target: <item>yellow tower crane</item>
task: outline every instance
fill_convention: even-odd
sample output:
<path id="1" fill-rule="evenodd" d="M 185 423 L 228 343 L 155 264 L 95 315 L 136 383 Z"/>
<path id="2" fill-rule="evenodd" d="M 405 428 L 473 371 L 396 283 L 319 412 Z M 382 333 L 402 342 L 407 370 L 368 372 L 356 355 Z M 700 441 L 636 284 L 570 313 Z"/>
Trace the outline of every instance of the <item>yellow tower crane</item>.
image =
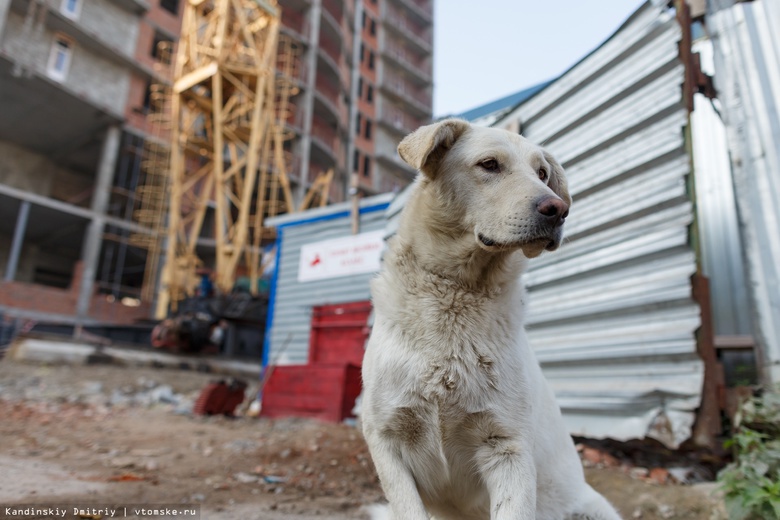
<path id="1" fill-rule="evenodd" d="M 265 227 L 265 218 L 294 210 L 287 173 L 290 162 L 283 143 L 293 136 L 285 127 L 291 112 L 289 98 L 296 93 L 297 46 L 279 35 L 280 9 L 275 0 L 188 0 L 185 6 L 181 35 L 169 82 L 152 87 L 150 123 L 158 125 L 157 140 L 149 141 L 144 166 L 146 182 L 139 189 L 140 209 L 136 212 L 138 222 L 156 231 L 152 237 L 136 237 L 136 243 L 149 249 L 144 295 L 154 295 L 158 263 L 162 263 L 157 298 L 157 318 L 163 318 L 169 310 L 175 311 L 179 301 L 193 294 L 197 281 L 197 271 L 203 264 L 197 253 L 198 244 L 211 240 L 215 247 L 214 284 L 223 293 L 231 292 L 239 266 L 243 263 L 254 292 L 261 272 L 260 262 L 261 246 L 276 235 L 273 229 Z M 316 202 L 326 203 L 330 175 L 315 182 Z M 213 231 L 204 228 L 209 208 L 213 208 Z M 304 205 L 314 205 L 313 193 L 304 200 Z M 170 148 L 161 145 L 165 140 Z"/>

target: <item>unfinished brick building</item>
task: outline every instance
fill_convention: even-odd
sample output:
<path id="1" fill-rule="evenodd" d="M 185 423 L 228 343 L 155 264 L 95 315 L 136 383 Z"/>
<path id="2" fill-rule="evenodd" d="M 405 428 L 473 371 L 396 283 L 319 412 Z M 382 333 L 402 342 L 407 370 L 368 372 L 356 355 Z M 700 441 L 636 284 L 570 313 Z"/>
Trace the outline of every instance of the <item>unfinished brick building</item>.
<path id="1" fill-rule="evenodd" d="M 144 0 L 1 0 L 0 5 L 0 133 L 0 267 L 4 276 L 0 291 L 0 310 L 9 315 L 21 315 L 41 320 L 129 322 L 148 313 L 125 287 L 135 265 L 123 239 L 134 226 L 125 211 L 132 186 L 127 180 L 127 166 L 137 160 L 138 143 L 145 138 L 144 98 L 147 85 L 155 79 L 150 57 L 156 39 L 174 40 L 178 31 L 180 6 L 176 0 L 148 3 Z M 118 277 L 107 276 L 119 267 Z"/>
<path id="2" fill-rule="evenodd" d="M 133 246 L 130 236 L 140 228 L 133 220 L 144 145 L 151 131 L 148 119 L 150 85 L 160 80 L 156 67 L 161 42 L 176 42 L 185 0 L 0 0 L 0 263 L 0 315 L 66 323 L 128 323 L 150 316 L 150 303 L 139 299 L 146 261 L 146 251 Z M 413 174 L 398 158 L 394 149 L 405 133 L 430 120 L 432 99 L 432 0 L 279 0 L 284 33 L 298 44 L 297 92 L 291 101 L 295 109 L 289 120 L 292 188 L 298 202 L 319 172 L 335 169 L 330 192 L 331 201 L 345 200 L 354 184 L 363 195 L 400 189 L 411 181 Z"/>

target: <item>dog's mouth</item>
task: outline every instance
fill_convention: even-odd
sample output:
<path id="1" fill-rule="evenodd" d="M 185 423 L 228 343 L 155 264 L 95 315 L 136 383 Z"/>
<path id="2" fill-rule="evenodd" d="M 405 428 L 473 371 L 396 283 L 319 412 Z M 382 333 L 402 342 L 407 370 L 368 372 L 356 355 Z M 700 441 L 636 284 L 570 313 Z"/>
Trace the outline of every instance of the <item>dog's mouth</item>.
<path id="1" fill-rule="evenodd" d="M 481 243 L 483 245 L 489 247 L 499 247 L 499 244 L 493 240 L 485 236 L 481 233 L 478 234 L 478 239 Z"/>
<path id="2" fill-rule="evenodd" d="M 560 242 L 554 238 L 543 237 L 527 240 L 520 240 L 513 242 L 506 243 L 497 241 L 481 233 L 477 233 L 478 244 L 484 249 L 488 251 L 505 251 L 509 250 L 522 249 L 526 256 L 538 256 L 543 250 L 552 251 L 558 248 Z"/>

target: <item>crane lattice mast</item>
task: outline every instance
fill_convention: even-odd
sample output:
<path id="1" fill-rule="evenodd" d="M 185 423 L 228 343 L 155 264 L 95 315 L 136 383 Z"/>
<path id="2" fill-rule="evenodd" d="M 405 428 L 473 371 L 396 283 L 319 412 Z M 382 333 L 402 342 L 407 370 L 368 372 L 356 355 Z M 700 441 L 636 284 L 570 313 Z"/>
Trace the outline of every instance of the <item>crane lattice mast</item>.
<path id="1" fill-rule="evenodd" d="M 264 218 L 294 210 L 287 175 L 288 166 L 283 144 L 288 135 L 284 130 L 289 96 L 293 93 L 292 82 L 284 74 L 294 74 L 295 50 L 288 42 L 279 43 L 279 8 L 274 1 L 252 0 L 189 0 L 185 7 L 181 36 L 173 69 L 170 93 L 170 151 L 167 199 L 166 241 L 157 311 L 159 318 L 194 290 L 196 269 L 202 264 L 197 247 L 203 245 L 204 225 L 209 208 L 213 207 L 213 235 L 206 230 L 205 236 L 213 239 L 215 251 L 214 283 L 223 293 L 232 290 L 239 264 L 245 262 L 253 291 L 257 285 L 260 248 L 264 239 L 272 238 L 272 231 L 264 227 Z"/>

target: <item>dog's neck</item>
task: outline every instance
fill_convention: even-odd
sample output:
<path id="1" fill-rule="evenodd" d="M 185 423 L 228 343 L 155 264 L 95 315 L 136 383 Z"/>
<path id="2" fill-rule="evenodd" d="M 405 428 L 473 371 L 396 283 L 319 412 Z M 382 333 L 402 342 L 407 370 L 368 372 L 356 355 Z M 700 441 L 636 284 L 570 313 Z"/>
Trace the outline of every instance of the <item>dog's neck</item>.
<path id="1" fill-rule="evenodd" d="M 482 292 L 500 290 L 508 284 L 515 284 L 525 267 L 527 260 L 520 251 L 490 252 L 483 250 L 476 242 L 473 231 L 463 227 L 459 222 L 451 220 L 451 211 L 444 209 L 435 197 L 422 198 L 415 192 L 408 202 L 407 215 L 421 215 L 414 206 L 425 205 L 426 219 L 417 221 L 414 217 L 402 218 L 397 235 L 392 241 L 385 261 L 389 267 L 397 267 L 402 278 L 404 269 L 417 268 L 440 277 L 465 289 Z M 450 215 L 449 221 L 444 215 Z"/>

